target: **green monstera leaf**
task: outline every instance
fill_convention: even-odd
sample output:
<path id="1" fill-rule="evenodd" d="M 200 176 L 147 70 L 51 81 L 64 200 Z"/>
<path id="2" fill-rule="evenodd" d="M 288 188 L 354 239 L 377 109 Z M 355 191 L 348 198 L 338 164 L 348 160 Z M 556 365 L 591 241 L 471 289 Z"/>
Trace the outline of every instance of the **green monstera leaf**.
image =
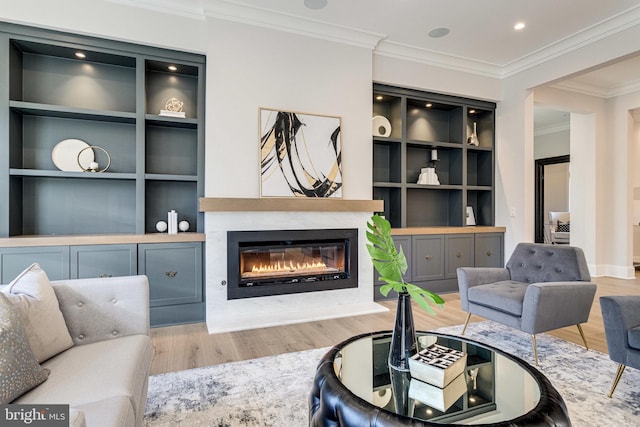
<path id="1" fill-rule="evenodd" d="M 413 284 L 405 282 L 404 278 L 408 265 L 402 248 L 396 249 L 391 233 L 391 224 L 383 217 L 375 214 L 367 224 L 368 229 L 366 234 L 368 242 L 367 247 L 369 254 L 375 268 L 384 284 L 379 290 L 385 297 L 392 290 L 399 292 L 408 292 L 421 308 L 432 314 L 436 314 L 430 304 L 436 305 L 440 310 L 445 301 L 438 295 Z"/>

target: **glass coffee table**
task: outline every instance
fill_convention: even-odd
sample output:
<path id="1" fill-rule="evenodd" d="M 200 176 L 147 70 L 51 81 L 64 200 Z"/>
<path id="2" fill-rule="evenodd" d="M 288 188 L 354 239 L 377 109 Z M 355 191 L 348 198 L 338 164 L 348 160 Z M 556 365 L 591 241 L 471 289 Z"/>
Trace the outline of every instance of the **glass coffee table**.
<path id="1" fill-rule="evenodd" d="M 388 368 L 387 361 L 392 332 L 375 332 L 356 336 L 332 348 L 319 362 L 310 399 L 310 426 L 394 426 L 398 425 L 427 426 L 443 425 L 566 426 L 571 425 L 564 401 L 548 380 L 536 369 L 521 359 L 485 344 L 455 336 L 418 331 L 418 351 L 435 344 L 467 353 L 466 365 L 460 374 L 442 388 L 411 377 L 410 373 Z"/>

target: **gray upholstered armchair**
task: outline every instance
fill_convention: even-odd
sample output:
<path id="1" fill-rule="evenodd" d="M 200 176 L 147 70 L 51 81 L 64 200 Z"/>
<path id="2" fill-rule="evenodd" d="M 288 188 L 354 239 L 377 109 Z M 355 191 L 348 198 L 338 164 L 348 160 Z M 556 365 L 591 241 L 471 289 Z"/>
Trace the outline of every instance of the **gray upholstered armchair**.
<path id="1" fill-rule="evenodd" d="M 550 245 L 530 243 L 519 243 L 504 268 L 490 268 L 466 267 L 457 269 L 458 280 L 462 309 L 468 312 L 462 335 L 466 330 L 471 313 L 509 326 L 531 334 L 536 366 L 539 362 L 535 334 L 573 325 L 577 326 L 586 348 L 588 348 L 586 340 L 580 324 L 587 322 L 596 292 L 596 284 L 592 283 L 583 252 L 580 248 L 563 245 Z"/>
<path id="2" fill-rule="evenodd" d="M 600 297 L 600 302 L 604 325 L 607 344 L 610 359 L 619 364 L 617 373 L 608 396 L 612 397 L 614 391 L 627 365 L 640 370 L 640 296 L 635 295 L 633 296 L 606 296 Z"/>

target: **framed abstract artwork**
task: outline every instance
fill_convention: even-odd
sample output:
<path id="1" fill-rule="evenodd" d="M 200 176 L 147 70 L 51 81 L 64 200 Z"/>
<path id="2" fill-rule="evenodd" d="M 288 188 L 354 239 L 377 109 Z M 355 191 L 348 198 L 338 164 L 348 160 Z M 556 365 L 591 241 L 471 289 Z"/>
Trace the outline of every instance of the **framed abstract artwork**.
<path id="1" fill-rule="evenodd" d="M 259 108 L 261 197 L 299 197 L 342 198 L 341 140 L 340 136 L 341 124 L 341 117 L 326 116 Z"/>

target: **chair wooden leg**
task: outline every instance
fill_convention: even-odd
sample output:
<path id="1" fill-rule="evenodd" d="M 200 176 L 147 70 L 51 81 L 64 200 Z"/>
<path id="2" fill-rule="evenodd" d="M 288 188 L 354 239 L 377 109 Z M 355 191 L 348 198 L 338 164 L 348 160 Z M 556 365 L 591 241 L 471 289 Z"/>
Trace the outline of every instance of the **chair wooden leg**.
<path id="1" fill-rule="evenodd" d="M 463 331 L 462 329 L 461 335 L 464 335 L 465 332 L 469 322 L 471 315 L 471 313 L 468 313 L 466 319 L 465 323 L 464 324 Z"/>
<path id="2" fill-rule="evenodd" d="M 538 353 L 537 349 L 537 345 L 535 335 L 534 333 L 532 336 L 531 334 L 532 339 L 532 343 L 534 354 L 536 366 L 539 366 Z"/>
<path id="3" fill-rule="evenodd" d="M 588 346 L 583 330 L 580 324 L 578 324 L 576 325 L 582 338 L 584 344 L 586 349 L 588 350 L 589 349 Z"/>
<path id="4" fill-rule="evenodd" d="M 624 364 L 620 364 L 618 367 L 617 373 L 610 391 L 608 395 L 609 398 L 612 398 L 614 391 L 617 386 L 620 379 L 624 371 L 626 366 Z"/>

